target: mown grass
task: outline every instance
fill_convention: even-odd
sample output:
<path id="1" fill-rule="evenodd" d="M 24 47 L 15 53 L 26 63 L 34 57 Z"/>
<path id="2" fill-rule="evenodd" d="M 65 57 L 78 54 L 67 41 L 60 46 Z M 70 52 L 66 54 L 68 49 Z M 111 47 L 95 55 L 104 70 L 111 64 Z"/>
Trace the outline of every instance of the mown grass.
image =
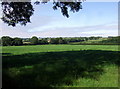
<path id="1" fill-rule="evenodd" d="M 15 46 L 3 47 L 2 49 L 3 63 L 2 61 L 3 67 L 3 87 L 13 87 L 20 88 L 27 87 L 25 88 L 45 87 L 95 87 L 118 87 L 118 73 L 119 57 L 118 59 L 119 53 L 118 46 L 116 45 L 38 45 L 36 46 Z"/>
<path id="2" fill-rule="evenodd" d="M 28 53 L 41 52 L 49 52 L 64 51 L 72 51 L 87 50 L 107 50 L 114 51 L 118 51 L 118 45 L 35 45 L 31 46 L 11 46 L 7 47 L 6 45 L 6 47 L 2 47 L 2 53 L 11 53 L 11 54 L 15 55 Z M 7 55 L 9 54 L 5 54 Z"/>

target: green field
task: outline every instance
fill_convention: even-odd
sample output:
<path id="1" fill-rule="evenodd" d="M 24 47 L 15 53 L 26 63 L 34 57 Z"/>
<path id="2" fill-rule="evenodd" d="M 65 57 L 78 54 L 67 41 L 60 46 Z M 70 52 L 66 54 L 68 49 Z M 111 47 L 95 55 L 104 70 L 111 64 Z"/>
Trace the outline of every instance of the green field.
<path id="1" fill-rule="evenodd" d="M 32 87 L 118 87 L 118 65 L 119 61 L 118 57 L 119 53 L 118 46 L 116 45 L 38 45 L 34 46 L 10 46 L 2 47 L 2 52 L 3 60 L 2 58 L 3 70 L 3 87 L 19 87 L 17 88 L 27 87 L 31 88 Z"/>
<path id="2" fill-rule="evenodd" d="M 80 42 L 72 42 L 69 44 L 74 44 L 75 45 L 83 43 L 88 44 L 93 44 L 101 42 L 101 41 L 108 40 L 108 38 L 102 38 L 95 40 L 91 40 Z"/>
<path id="3" fill-rule="evenodd" d="M 68 44 L 75 45 L 81 45 L 79 44 L 84 45 L 88 45 L 86 44 L 91 45 L 119 45 L 120 41 L 119 43 L 119 38 L 101 38 L 94 40 L 90 40 L 79 42 L 71 42 Z"/>

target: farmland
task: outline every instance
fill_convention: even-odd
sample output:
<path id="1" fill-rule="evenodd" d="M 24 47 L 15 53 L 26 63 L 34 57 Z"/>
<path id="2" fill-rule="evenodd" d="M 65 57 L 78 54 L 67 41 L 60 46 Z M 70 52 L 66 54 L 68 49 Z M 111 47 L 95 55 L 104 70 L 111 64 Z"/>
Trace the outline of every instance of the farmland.
<path id="1" fill-rule="evenodd" d="M 19 88 L 26 87 L 32 88 L 33 87 L 118 87 L 118 65 L 119 61 L 118 56 L 119 54 L 118 45 L 31 45 L 29 46 L 6 46 L 2 47 L 2 55 L 3 57 L 2 61 L 3 67 L 3 87 L 15 87 Z"/>

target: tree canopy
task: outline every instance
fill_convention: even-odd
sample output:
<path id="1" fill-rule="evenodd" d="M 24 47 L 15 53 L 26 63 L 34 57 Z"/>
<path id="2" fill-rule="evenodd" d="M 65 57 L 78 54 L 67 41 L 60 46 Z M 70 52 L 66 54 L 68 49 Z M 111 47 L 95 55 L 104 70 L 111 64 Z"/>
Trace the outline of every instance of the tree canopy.
<path id="1" fill-rule="evenodd" d="M 3 14 L 1 19 L 2 19 L 4 23 L 8 24 L 8 26 L 13 26 L 13 27 L 17 25 L 15 24 L 18 24 L 25 25 L 30 22 L 30 18 L 33 14 L 34 13 L 34 9 L 32 3 L 30 2 L 2 2 L 1 7 L 2 5 L 2 10 Z M 81 8 L 82 10 L 82 6 L 81 3 L 83 2 L 78 2 L 75 0 L 70 1 L 72 2 L 63 2 L 59 0 L 60 1 L 54 1 L 53 4 L 53 9 L 56 10 L 59 8 L 61 11 L 62 15 L 68 18 L 69 17 L 68 8 L 74 13 L 74 12 L 78 12 Z M 33 3 L 37 5 L 42 3 L 46 3 L 49 1 L 43 2 L 35 1 L 37 2 Z"/>
<path id="2" fill-rule="evenodd" d="M 31 43 L 31 44 L 35 45 L 38 44 L 38 38 L 35 36 L 34 36 L 30 39 Z"/>
<path id="3" fill-rule="evenodd" d="M 15 45 L 16 46 L 23 45 L 22 39 L 17 37 L 16 38 L 12 38 L 8 36 L 3 36 L 1 39 L 3 47 L 4 46 L 10 46 Z"/>
<path id="4" fill-rule="evenodd" d="M 12 44 L 12 38 L 8 36 L 4 36 L 0 39 L 2 39 L 2 45 L 5 46 L 11 46 Z"/>

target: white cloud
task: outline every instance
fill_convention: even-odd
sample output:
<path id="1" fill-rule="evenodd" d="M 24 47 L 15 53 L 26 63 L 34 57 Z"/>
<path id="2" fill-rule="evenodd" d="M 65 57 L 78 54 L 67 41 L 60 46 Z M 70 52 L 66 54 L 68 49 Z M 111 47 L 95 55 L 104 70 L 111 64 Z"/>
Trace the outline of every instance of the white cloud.
<path id="1" fill-rule="evenodd" d="M 76 27 L 71 27 L 73 26 L 69 27 L 46 27 L 45 29 L 43 25 L 43 27 L 40 27 L 44 29 L 39 30 L 39 26 L 37 31 L 37 27 L 36 30 L 31 32 L 27 32 L 27 30 L 17 29 L 18 30 L 14 29 L 6 29 L 2 30 L 2 32 L 3 30 L 2 35 L 8 35 L 13 37 L 17 36 L 18 37 L 30 37 L 34 36 L 41 37 L 66 37 L 81 36 L 110 36 L 108 35 L 113 36 L 117 36 L 118 34 L 118 25 L 115 23 L 111 23 L 113 24 L 108 24 L 98 25 L 92 26 Z"/>
<path id="2" fill-rule="evenodd" d="M 78 36 L 110 36 L 108 35 L 112 36 L 110 35 L 117 36 L 118 34 L 118 26 L 115 22 L 115 24 L 108 24 L 98 25 L 92 26 L 78 27 L 55 27 L 51 28 L 53 27 L 47 29 L 47 28 L 44 30 L 39 30 L 36 32 L 32 32 L 30 33 L 39 37 L 63 37 Z"/>

